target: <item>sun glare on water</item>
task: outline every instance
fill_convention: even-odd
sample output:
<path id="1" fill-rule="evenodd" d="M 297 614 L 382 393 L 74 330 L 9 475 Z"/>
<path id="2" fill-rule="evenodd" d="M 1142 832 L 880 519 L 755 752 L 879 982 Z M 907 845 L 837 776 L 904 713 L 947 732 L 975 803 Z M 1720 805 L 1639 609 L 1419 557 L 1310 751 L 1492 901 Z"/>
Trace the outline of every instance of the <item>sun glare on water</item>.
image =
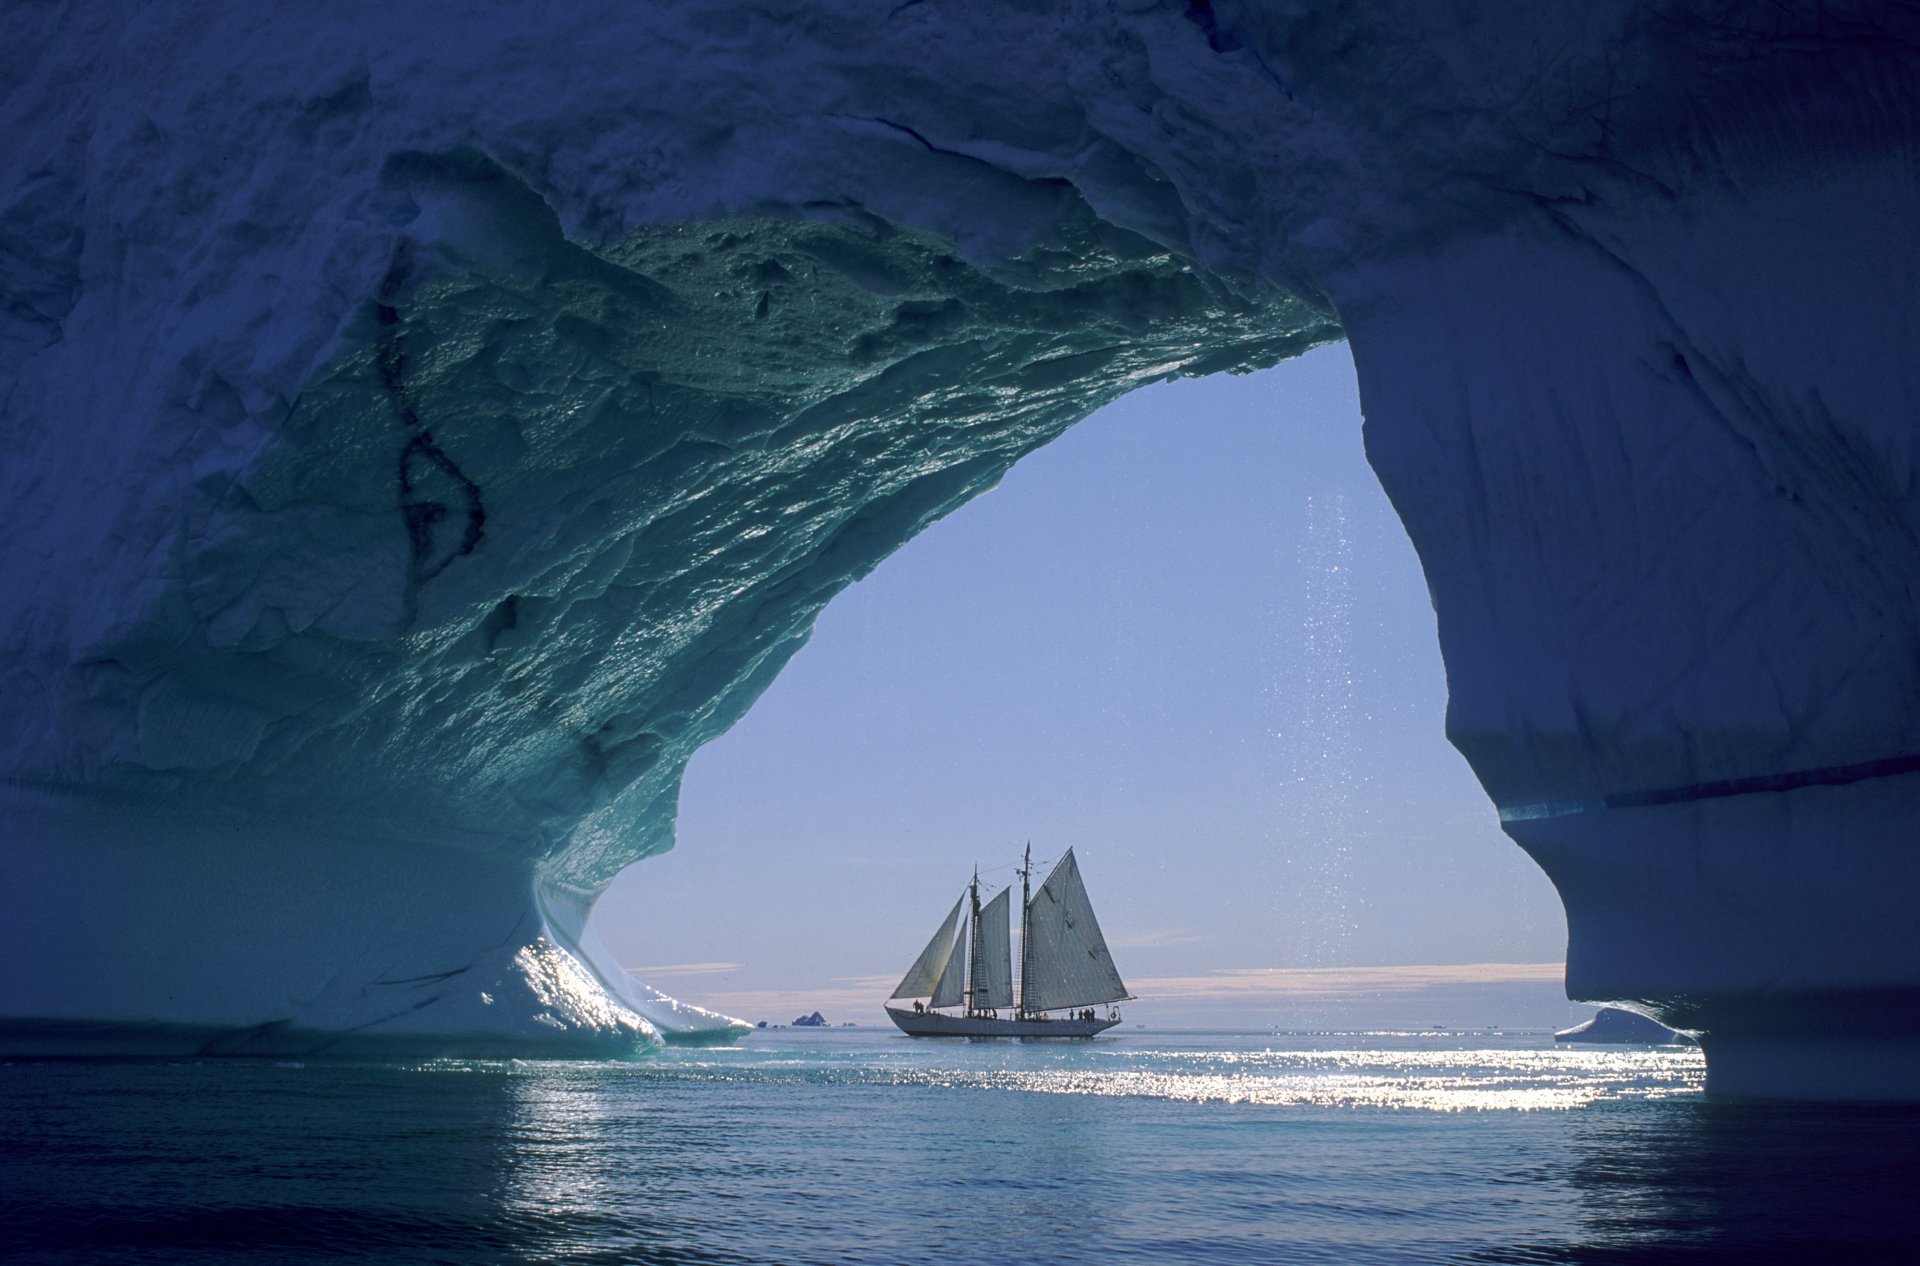
<path id="1" fill-rule="evenodd" d="M 813 1082 L 915 1086 L 958 1091 L 1010 1091 L 1052 1095 L 1132 1097 L 1178 1102 L 1339 1109 L 1399 1109 L 1445 1112 L 1570 1110 L 1605 1101 L 1643 1101 L 1698 1096 L 1704 1081 L 1704 1063 L 1697 1048 L 1543 1049 L 1264 1049 L 1070 1050 L 1058 1053 L 1006 1048 L 985 1052 L 943 1043 L 942 1057 L 929 1058 L 918 1047 L 892 1059 L 884 1056 L 838 1062 L 790 1052 L 714 1051 L 650 1066 L 654 1075 L 726 1080 L 796 1079 Z"/>

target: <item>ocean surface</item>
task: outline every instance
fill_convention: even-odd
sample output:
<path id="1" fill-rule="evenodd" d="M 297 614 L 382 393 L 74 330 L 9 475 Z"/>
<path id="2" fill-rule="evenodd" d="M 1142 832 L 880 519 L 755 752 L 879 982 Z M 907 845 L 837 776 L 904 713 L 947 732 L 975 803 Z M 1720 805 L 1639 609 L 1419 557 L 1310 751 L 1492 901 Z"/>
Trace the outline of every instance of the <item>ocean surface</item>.
<path id="1" fill-rule="evenodd" d="M 757 1031 L 734 1049 L 672 1049 L 645 1063 L 9 1062 L 0 1069 L 0 1259 L 8 1262 L 901 1263 L 1871 1262 L 1920 1260 L 1920 1113 L 1889 1108 L 1734 1105 L 1703 1100 L 1701 1058 L 1692 1049 L 1558 1048 L 1543 1034 L 1220 1034 L 1128 1030 L 1088 1044 L 1015 1044 L 912 1040 L 879 1028 Z"/>

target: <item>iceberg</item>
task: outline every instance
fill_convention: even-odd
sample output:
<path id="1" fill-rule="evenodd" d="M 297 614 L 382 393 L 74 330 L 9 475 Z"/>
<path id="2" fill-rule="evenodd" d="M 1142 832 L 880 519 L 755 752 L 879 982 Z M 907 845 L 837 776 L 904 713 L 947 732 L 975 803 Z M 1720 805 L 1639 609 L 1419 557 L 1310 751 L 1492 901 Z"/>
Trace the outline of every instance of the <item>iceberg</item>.
<path id="1" fill-rule="evenodd" d="M 1636 1012 L 1604 1005 L 1588 1020 L 1556 1032 L 1553 1036 L 1556 1043 L 1635 1045 L 1668 1045 L 1685 1043 L 1690 1039 Z"/>
<path id="2" fill-rule="evenodd" d="M 585 931 L 593 896 L 624 866 L 670 845 L 678 777 L 691 752 L 744 713 L 836 591 L 1105 400 L 1168 375 L 1248 371 L 1345 336 L 1360 368 L 1369 455 L 1423 557 L 1449 675 L 1449 734 L 1569 907 L 1569 993 L 1627 1004 L 1701 1037 L 1716 1091 L 1914 1097 L 1914 1036 L 1885 1018 L 1913 1011 L 1920 952 L 1904 912 L 1918 772 L 1912 337 L 1915 286 L 1912 20 L 1871 4 L 1712 11 L 1671 3 L 1321 6 L 1083 0 L 1067 4 L 585 5 L 570 20 L 449 1 L 332 13 L 14 8 L 0 16 L 0 280 L 0 539 L 6 546 L 0 652 L 0 881 L 15 898 L 1 927 L 0 1048 L 622 1053 L 738 1028 L 628 980 Z"/>

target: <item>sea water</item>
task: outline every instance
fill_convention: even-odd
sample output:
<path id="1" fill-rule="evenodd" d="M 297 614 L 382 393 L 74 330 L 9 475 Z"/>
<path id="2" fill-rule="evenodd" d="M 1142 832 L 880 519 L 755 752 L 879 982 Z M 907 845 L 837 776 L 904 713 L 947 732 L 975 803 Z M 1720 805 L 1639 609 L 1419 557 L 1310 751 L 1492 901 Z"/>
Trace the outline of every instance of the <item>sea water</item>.
<path id="1" fill-rule="evenodd" d="M 1920 1255 L 1915 1160 L 1920 1114 L 1901 1109 L 1714 1104 L 1703 1099 L 1701 1056 L 1689 1048 L 1556 1047 L 1545 1034 L 1240 1034 L 1122 1031 L 1095 1042 L 1022 1044 L 910 1039 L 879 1028 L 757 1031 L 731 1049 L 670 1049 L 643 1063 L 16 1062 L 0 1065 L 0 1257 L 10 1262 L 1205 1263 L 1880 1261 Z"/>

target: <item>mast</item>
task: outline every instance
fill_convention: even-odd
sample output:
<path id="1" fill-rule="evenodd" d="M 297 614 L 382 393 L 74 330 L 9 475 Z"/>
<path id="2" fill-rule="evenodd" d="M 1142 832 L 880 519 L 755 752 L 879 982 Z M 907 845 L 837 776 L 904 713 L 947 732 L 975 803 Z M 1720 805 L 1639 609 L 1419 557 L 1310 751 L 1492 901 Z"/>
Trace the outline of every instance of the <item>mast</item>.
<path id="1" fill-rule="evenodd" d="M 1028 840 L 1019 873 L 1022 880 L 1022 946 L 1019 999 L 1016 1008 L 1016 1018 L 1026 1018 L 1027 1012 L 1025 1001 L 1030 961 L 1031 943 L 1031 923 L 1029 879 L 1031 872 L 1031 844 Z"/>
<path id="2" fill-rule="evenodd" d="M 980 938 L 981 934 L 978 869 L 977 862 L 970 886 L 971 902 L 971 917 L 968 933 L 968 966 L 966 1004 L 966 1014 L 972 1016 L 977 1012 Z"/>

